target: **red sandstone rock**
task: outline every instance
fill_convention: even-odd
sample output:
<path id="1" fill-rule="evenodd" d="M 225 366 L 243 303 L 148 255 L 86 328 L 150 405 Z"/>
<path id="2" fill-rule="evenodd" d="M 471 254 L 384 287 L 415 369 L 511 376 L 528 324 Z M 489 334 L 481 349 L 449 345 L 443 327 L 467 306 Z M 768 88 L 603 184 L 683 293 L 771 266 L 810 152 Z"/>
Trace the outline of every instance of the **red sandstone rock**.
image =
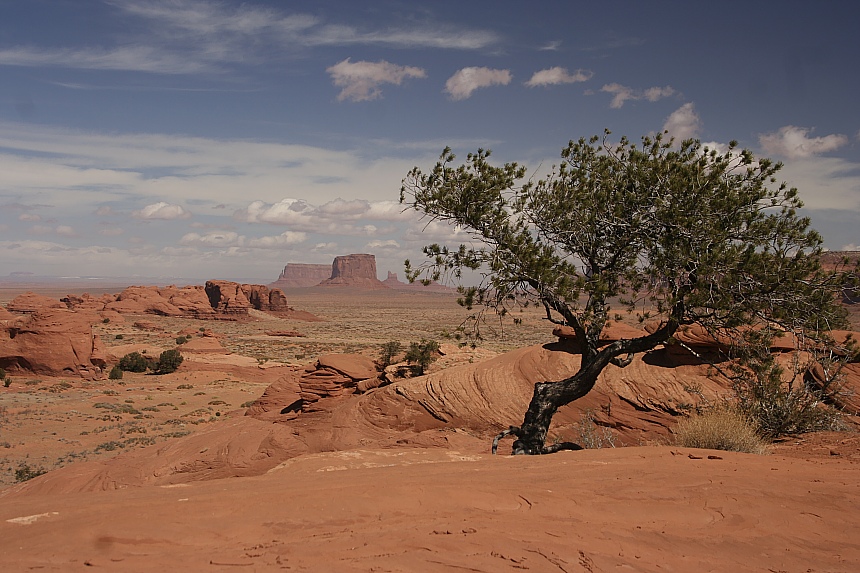
<path id="1" fill-rule="evenodd" d="M 304 337 L 305 335 L 297 331 L 289 330 L 279 330 L 275 331 L 265 331 L 266 336 L 283 337 Z"/>
<path id="2" fill-rule="evenodd" d="M 334 259 L 332 266 L 331 278 L 322 282 L 319 286 L 341 286 L 356 287 L 368 289 L 383 289 L 388 287 L 378 280 L 376 267 L 375 256 L 370 254 L 353 254 L 345 256 L 339 256 Z"/>
<path id="3" fill-rule="evenodd" d="M 12 373 L 31 373 L 49 376 L 79 375 L 88 379 L 103 378 L 102 369 L 106 363 L 104 347 L 92 331 L 92 324 L 86 315 L 63 308 L 44 308 L 19 321 L 8 321 L 0 330 L 0 366 Z"/>
<path id="4" fill-rule="evenodd" d="M 0 306 L 0 321 L 13 320 L 19 317 L 19 315 L 16 315 L 8 311 L 2 306 Z"/>
<path id="5" fill-rule="evenodd" d="M 208 296 L 211 308 L 220 314 L 231 316 L 248 316 L 248 310 L 253 307 L 239 284 L 234 282 L 219 280 L 211 280 L 206 282 L 205 287 L 205 291 Z"/>
<path id="6" fill-rule="evenodd" d="M 246 411 L 244 415 L 253 417 L 261 420 L 272 421 L 295 417 L 297 411 L 301 409 L 300 399 L 299 372 L 291 372 L 267 387 L 262 396 L 255 401 Z"/>
<path id="7" fill-rule="evenodd" d="M 43 295 L 38 294 L 31 292 L 27 292 L 19 295 L 7 304 L 7 310 L 11 312 L 26 313 L 33 313 L 41 309 L 54 308 L 67 308 L 66 304 L 56 299 Z"/>
<path id="8" fill-rule="evenodd" d="M 332 269 L 330 265 L 292 263 L 288 263 L 276 281 L 269 286 L 273 288 L 303 288 L 315 286 L 330 278 Z"/>

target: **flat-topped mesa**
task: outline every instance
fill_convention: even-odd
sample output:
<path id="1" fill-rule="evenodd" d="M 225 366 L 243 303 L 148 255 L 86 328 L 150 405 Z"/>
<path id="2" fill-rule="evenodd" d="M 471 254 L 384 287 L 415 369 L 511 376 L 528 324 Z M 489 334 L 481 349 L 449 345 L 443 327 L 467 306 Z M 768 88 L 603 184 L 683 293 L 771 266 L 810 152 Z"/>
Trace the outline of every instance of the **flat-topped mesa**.
<path id="1" fill-rule="evenodd" d="M 303 288 L 312 287 L 317 285 L 331 277 L 332 269 L 331 265 L 325 264 L 288 263 L 284 268 L 277 280 L 269 285 L 270 288 Z"/>
<path id="2" fill-rule="evenodd" d="M 331 277 L 319 284 L 322 286 L 342 286 L 357 287 L 369 289 L 387 289 L 387 286 L 377 279 L 377 274 L 375 256 L 371 254 L 351 254 L 349 255 L 335 257 L 331 267 Z"/>

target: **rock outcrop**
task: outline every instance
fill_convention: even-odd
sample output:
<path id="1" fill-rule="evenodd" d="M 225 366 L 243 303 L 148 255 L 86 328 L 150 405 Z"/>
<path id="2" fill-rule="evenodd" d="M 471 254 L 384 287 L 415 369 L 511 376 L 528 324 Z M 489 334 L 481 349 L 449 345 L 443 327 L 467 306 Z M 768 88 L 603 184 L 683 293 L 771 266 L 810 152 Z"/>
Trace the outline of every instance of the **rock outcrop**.
<path id="1" fill-rule="evenodd" d="M 161 288 L 152 286 L 132 286 L 125 289 L 118 295 L 114 301 L 106 303 L 103 308 L 122 314 L 154 314 L 174 317 L 211 318 L 217 313 L 210 304 L 203 287 L 196 285 L 181 287 L 171 286 Z"/>
<path id="2" fill-rule="evenodd" d="M 330 278 L 332 270 L 331 265 L 323 264 L 288 263 L 276 281 L 268 286 L 271 288 L 303 288 L 315 286 Z"/>
<path id="3" fill-rule="evenodd" d="M 7 304 L 7 310 L 11 312 L 32 314 L 41 309 L 54 308 L 66 308 L 66 304 L 56 299 L 43 295 L 31 292 L 27 292 L 19 295 Z"/>
<path id="4" fill-rule="evenodd" d="M 103 377 L 103 369 L 106 363 L 106 352 L 98 336 L 93 333 L 91 319 L 93 315 L 77 313 L 65 308 L 43 308 L 27 316 L 14 320 L 4 321 L 0 327 L 0 366 L 13 374 L 31 373 L 48 376 L 60 376 L 79 375 L 86 379 L 99 379 Z"/>
<path id="5" fill-rule="evenodd" d="M 327 409 L 323 404 L 319 404 L 323 399 L 337 397 L 355 393 L 358 385 L 364 381 L 376 378 L 378 374 L 373 360 L 365 356 L 353 354 L 332 354 L 321 356 L 315 364 L 307 368 L 299 382 L 302 412 L 311 412 Z"/>
<path id="6" fill-rule="evenodd" d="M 377 277 L 375 256 L 370 254 L 352 254 L 344 256 L 339 256 L 334 259 L 331 269 L 331 277 L 319 284 L 322 286 L 341 286 L 358 287 L 368 289 L 383 289 L 388 288 Z"/>

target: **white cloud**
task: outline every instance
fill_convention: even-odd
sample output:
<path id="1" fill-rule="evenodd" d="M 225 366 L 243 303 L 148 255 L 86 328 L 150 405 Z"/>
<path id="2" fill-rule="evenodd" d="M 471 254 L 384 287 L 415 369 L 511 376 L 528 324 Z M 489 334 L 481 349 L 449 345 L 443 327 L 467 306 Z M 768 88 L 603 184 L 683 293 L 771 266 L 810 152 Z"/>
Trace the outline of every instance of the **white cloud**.
<path id="1" fill-rule="evenodd" d="M 777 176 L 799 190 L 800 197 L 808 209 L 831 209 L 843 211 L 860 211 L 860 164 L 835 157 L 812 157 L 797 158 L 787 162 Z"/>
<path id="2" fill-rule="evenodd" d="M 850 244 L 846 244 L 841 247 L 840 250 L 843 251 L 856 251 L 860 250 L 860 246 L 857 245 L 857 244 L 851 243 Z"/>
<path id="3" fill-rule="evenodd" d="M 331 76 L 335 86 L 343 88 L 338 96 L 338 100 L 367 101 L 382 97 L 381 85 L 386 84 L 400 85 L 406 78 L 423 78 L 427 76 L 422 68 L 407 66 L 400 66 L 383 60 L 378 62 L 359 61 L 354 63 L 348 58 L 326 69 Z"/>
<path id="4" fill-rule="evenodd" d="M 320 206 L 315 206 L 305 201 L 292 198 L 286 198 L 273 204 L 257 201 L 251 203 L 244 209 L 234 212 L 234 220 L 250 223 L 266 223 L 287 226 L 294 230 L 306 232 L 325 232 L 349 235 L 364 234 L 373 234 L 385 231 L 371 224 L 359 225 L 351 224 L 360 221 L 381 221 L 385 222 L 408 221 L 417 219 L 417 214 L 413 212 L 404 212 L 400 204 L 393 201 L 372 202 L 364 200 L 350 200 L 337 199 Z"/>
<path id="5" fill-rule="evenodd" d="M 24 47 L 9 48 L 0 50 L 0 65 L 34 67 L 58 67 L 97 70 L 127 71 L 170 74 L 183 74 L 209 72 L 215 69 L 213 65 L 200 59 L 188 58 L 183 55 L 164 51 L 156 47 L 144 46 L 129 46 L 106 49 L 95 48 L 73 49 L 43 49 Z"/>
<path id="6" fill-rule="evenodd" d="M 593 71 L 579 69 L 571 74 L 566 68 L 560 67 L 552 67 L 534 73 L 530 80 L 524 83 L 528 87 L 533 87 L 575 83 L 589 80 L 593 75 Z"/>
<path id="7" fill-rule="evenodd" d="M 686 103 L 669 115 L 663 126 L 663 130 L 669 132 L 669 135 L 677 140 L 683 140 L 696 137 L 701 127 L 701 122 L 699 117 L 694 108 L 694 103 Z"/>
<path id="8" fill-rule="evenodd" d="M 449 94 L 453 100 L 461 100 L 469 98 L 476 89 L 489 87 L 496 85 L 507 85 L 512 81 L 512 76 L 509 70 L 503 69 L 492 69 L 485 67 L 467 67 L 459 70 L 446 81 L 446 87 L 444 91 Z"/>
<path id="9" fill-rule="evenodd" d="M 399 249 L 400 247 L 399 243 L 395 240 L 375 240 L 367 243 L 365 246 L 367 250 L 378 250 Z"/>
<path id="10" fill-rule="evenodd" d="M 303 145 L 153 134 L 103 134 L 0 121 L 0 171 L 5 189 L 14 189 L 20 196 L 11 196 L 13 201 L 49 205 L 67 212 L 96 212 L 102 216 L 127 214 L 139 207 L 134 199 L 144 197 L 150 201 L 199 205 L 194 211 L 203 212 L 223 204 L 230 213 L 255 198 L 271 203 L 287 195 L 322 203 L 341 197 L 362 197 L 370 201 L 395 197 L 403 176 L 415 165 L 432 162 L 443 144 L 433 149 L 418 148 L 407 158 L 403 157 L 403 146 L 391 141 L 376 141 L 377 153 L 387 148 L 398 158 L 384 155 L 368 159 L 363 143 L 353 150 L 336 150 Z"/>
<path id="11" fill-rule="evenodd" d="M 847 136 L 840 134 L 833 134 L 822 137 L 807 137 L 812 129 L 788 125 L 781 128 L 776 133 L 761 134 L 758 141 L 766 153 L 781 156 L 792 159 L 805 158 L 833 151 L 847 144 L 849 140 Z"/>
<path id="12" fill-rule="evenodd" d="M 671 86 L 647 88 L 643 91 L 634 90 L 633 88 L 616 83 L 611 83 L 603 86 L 600 91 L 613 94 L 613 98 L 610 104 L 611 108 L 615 109 L 623 107 L 624 103 L 629 100 L 637 100 L 646 99 L 652 102 L 658 101 L 658 100 L 676 94 L 675 90 Z"/>
<path id="13" fill-rule="evenodd" d="M 191 246 L 219 247 L 239 245 L 239 235 L 234 232 L 227 232 L 225 233 L 210 233 L 205 235 L 201 235 L 197 233 L 186 233 L 180 240 L 180 245 Z"/>
<path id="14" fill-rule="evenodd" d="M 292 245 L 304 243 L 307 239 L 306 233 L 302 232 L 287 231 L 275 236 L 268 236 L 257 238 L 244 240 L 242 245 L 252 248 L 281 248 L 287 245 Z"/>
<path id="15" fill-rule="evenodd" d="M 18 221 L 29 222 L 37 222 L 41 221 L 41 217 L 37 214 L 33 213 L 21 213 L 18 217 Z"/>
<path id="16" fill-rule="evenodd" d="M 186 219 L 192 217 L 189 212 L 179 205 L 171 204 L 164 202 L 160 202 L 143 207 L 145 208 L 133 212 L 133 217 L 148 220 L 163 220 Z"/>
<path id="17" fill-rule="evenodd" d="M 70 226 L 64 225 L 60 225 L 56 227 L 55 232 L 58 236 L 67 237 L 77 237 L 78 233 Z"/>
<path id="18" fill-rule="evenodd" d="M 99 234 L 110 237 L 122 235 L 124 232 L 123 228 L 110 227 L 99 230 Z"/>

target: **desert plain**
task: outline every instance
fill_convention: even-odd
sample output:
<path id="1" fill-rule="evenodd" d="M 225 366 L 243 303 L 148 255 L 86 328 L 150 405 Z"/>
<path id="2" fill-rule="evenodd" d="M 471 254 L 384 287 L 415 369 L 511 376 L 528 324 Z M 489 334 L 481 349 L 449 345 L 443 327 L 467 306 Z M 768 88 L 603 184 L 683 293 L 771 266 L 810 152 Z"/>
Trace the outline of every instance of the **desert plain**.
<path id="1" fill-rule="evenodd" d="M 178 345 L 185 360 L 175 373 L 125 373 L 122 378 L 12 374 L 9 386 L 0 388 L 0 567 L 4 571 L 156 571 L 169 567 L 190 571 L 533 571 L 537 572 L 680 571 L 852 572 L 860 570 L 860 444 L 855 415 L 845 415 L 845 431 L 792 436 L 774 445 L 767 456 L 673 446 L 671 427 L 687 413 L 725 391 L 702 364 L 685 363 L 659 353 L 637 358 L 627 369 L 610 368 L 592 393 L 558 413 L 550 439 L 583 443 L 592 448 L 536 457 L 510 457 L 508 440 L 491 456 L 491 437 L 509 425 L 520 423 L 534 382 L 561 378 L 577 364 L 576 354 L 558 340 L 538 309 L 521 309 L 519 325 L 489 323 L 478 348 L 461 348 L 447 338 L 468 315 L 451 294 L 328 288 L 287 289 L 288 304 L 321 320 L 251 310 L 243 320 L 217 320 L 129 313 L 90 324 L 104 349 L 109 365 L 133 350 L 152 356 Z M 360 387 L 364 365 L 379 357 L 381 344 L 396 340 L 404 345 L 424 339 L 442 341 L 442 353 L 424 376 L 397 379 L 377 387 Z M 55 285 L 26 288 L 53 299 L 82 294 L 83 289 Z M 6 306 L 26 289 L 0 288 L 0 304 Z"/>

